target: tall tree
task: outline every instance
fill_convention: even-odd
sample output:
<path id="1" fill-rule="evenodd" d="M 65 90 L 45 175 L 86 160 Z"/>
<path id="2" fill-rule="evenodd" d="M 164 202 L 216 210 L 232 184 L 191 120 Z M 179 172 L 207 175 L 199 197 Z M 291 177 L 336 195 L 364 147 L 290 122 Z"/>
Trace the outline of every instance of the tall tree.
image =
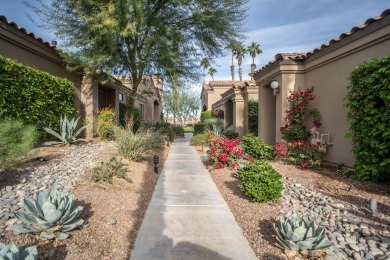
<path id="1" fill-rule="evenodd" d="M 257 54 L 261 54 L 262 52 L 262 51 L 259 44 L 255 42 L 252 42 L 251 45 L 249 45 L 247 50 L 249 54 L 250 54 L 252 58 L 251 71 L 251 81 L 255 80 L 254 79 L 254 72 L 256 68 L 255 62 L 254 61 Z"/>
<path id="2" fill-rule="evenodd" d="M 234 64 L 234 56 L 238 43 L 236 40 L 232 39 L 231 39 L 225 47 L 225 49 L 229 49 L 231 52 L 231 64 L 230 68 L 231 68 L 232 81 L 235 81 L 235 77 Z"/>
<path id="3" fill-rule="evenodd" d="M 100 1 L 90 0 L 51 0 L 48 5 L 45 0 L 37 0 L 37 4 L 30 5 L 39 17 L 38 23 L 44 28 L 54 31 L 62 46 L 70 55 L 65 56 L 66 61 L 74 65 L 73 68 L 82 68 L 93 74 L 124 75 L 132 77 L 132 91 L 126 105 L 129 119 L 137 96 L 138 86 L 142 83 L 144 74 L 163 73 L 166 84 L 170 84 L 172 78 L 179 78 L 183 77 L 195 79 L 199 76 L 198 67 L 200 57 L 215 57 L 221 54 L 224 46 L 232 39 L 237 39 L 241 36 L 246 9 L 245 5 L 249 0 L 194 0 L 178 1 L 158 0 L 154 1 L 146 0 L 104 0 Z"/>
<path id="4" fill-rule="evenodd" d="M 213 82 L 214 80 L 214 76 L 213 78 L 214 74 L 218 71 L 214 68 L 212 67 L 211 66 L 208 72 L 208 73 L 212 78 Z"/>
<path id="5" fill-rule="evenodd" d="M 207 58 L 203 58 L 201 61 L 200 65 L 202 66 L 203 70 L 203 85 L 205 84 L 206 70 L 209 66 L 210 68 L 210 63 L 208 59 Z"/>
<path id="6" fill-rule="evenodd" d="M 242 43 L 240 43 L 242 42 L 238 43 L 235 50 L 235 54 L 238 61 L 239 71 L 239 78 L 241 82 L 242 80 L 242 67 L 241 69 L 242 61 L 243 60 L 245 53 L 246 55 L 246 50 Z"/>
<path id="7" fill-rule="evenodd" d="M 183 127 L 190 118 L 197 118 L 197 114 L 200 108 L 200 101 L 198 95 L 199 93 L 196 92 L 187 87 L 179 87 L 175 89 L 175 93 L 170 91 L 165 91 L 163 96 L 164 100 L 164 107 L 165 113 L 173 115 L 174 119 L 174 123 L 176 123 L 176 119 Z"/>

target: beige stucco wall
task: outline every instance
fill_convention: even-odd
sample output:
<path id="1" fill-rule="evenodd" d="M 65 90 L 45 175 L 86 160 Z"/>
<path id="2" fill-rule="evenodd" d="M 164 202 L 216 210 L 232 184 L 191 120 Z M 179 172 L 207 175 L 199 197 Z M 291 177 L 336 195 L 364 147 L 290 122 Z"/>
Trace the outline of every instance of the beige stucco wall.
<path id="1" fill-rule="evenodd" d="M 345 134 L 349 132 L 349 123 L 347 119 L 347 112 L 344 99 L 349 83 L 348 77 L 356 66 L 375 57 L 381 57 L 390 54 L 390 16 L 362 31 L 358 31 L 339 42 L 330 46 L 319 52 L 310 56 L 303 61 L 281 60 L 275 63 L 255 76 L 256 83 L 259 87 L 259 136 L 264 139 L 267 143 L 272 144 L 281 141 L 280 126 L 284 125 L 284 112 L 287 107 L 286 99 L 290 90 L 300 88 L 308 89 L 313 86 L 316 98 L 311 107 L 318 109 L 322 115 L 320 133 L 323 134 L 330 133 L 330 141 L 335 144 L 327 147 L 327 152 L 323 155 L 323 159 L 331 162 L 338 163 L 342 162 L 350 166 L 355 162 L 352 151 L 352 140 L 344 138 Z M 273 97 L 269 84 L 274 80 L 278 81 L 280 86 L 280 93 Z M 307 118 L 308 127 L 312 127 L 312 117 Z"/>
<path id="2" fill-rule="evenodd" d="M 352 140 L 344 138 L 344 135 L 349 132 L 350 123 L 346 119 L 348 110 L 344 107 L 345 101 L 343 100 L 347 93 L 347 87 L 349 83 L 348 77 L 357 65 L 366 61 L 370 61 L 374 57 L 382 57 L 390 53 L 390 25 L 380 30 L 358 39 L 334 51 L 330 52 L 315 59 L 309 59 L 305 64 L 305 79 L 306 87 L 315 86 L 314 93 L 316 96 L 314 107 L 318 109 L 322 114 L 320 133 L 329 133 L 334 145 L 328 146 L 328 150 L 322 159 L 336 163 L 343 162 L 350 166 L 354 163 L 354 159 L 352 155 Z M 381 37 L 386 34 L 388 37 Z"/>

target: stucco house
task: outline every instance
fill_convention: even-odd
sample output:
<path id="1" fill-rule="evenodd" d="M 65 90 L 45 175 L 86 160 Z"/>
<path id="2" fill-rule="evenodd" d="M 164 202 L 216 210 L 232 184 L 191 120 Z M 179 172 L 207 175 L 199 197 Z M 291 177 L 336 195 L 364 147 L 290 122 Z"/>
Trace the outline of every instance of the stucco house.
<path id="1" fill-rule="evenodd" d="M 285 124 L 284 117 L 287 106 L 286 99 L 292 89 L 307 89 L 314 86 L 315 101 L 310 105 L 320 111 L 322 117 L 321 121 L 322 125 L 318 130 L 320 134 L 329 134 L 329 141 L 326 135 L 322 136 L 328 144 L 323 159 L 330 162 L 337 163 L 342 162 L 350 166 L 354 163 L 354 157 L 352 151 L 352 140 L 344 137 L 349 131 L 350 124 L 347 118 L 347 111 L 344 99 L 347 93 L 348 79 L 350 74 L 358 64 L 369 61 L 374 57 L 379 58 L 390 54 L 390 9 L 386 9 L 381 15 L 369 19 L 363 24 L 353 27 L 349 32 L 343 33 L 338 37 L 307 53 L 288 53 L 276 54 L 274 60 L 255 72 L 254 78 L 259 90 L 259 136 L 269 144 L 274 144 L 281 141 L 280 127 Z M 271 88 L 271 82 L 279 88 L 274 92 Z"/>
<path id="2" fill-rule="evenodd" d="M 239 133 L 239 137 L 248 133 L 248 100 L 258 100 L 258 88 L 253 81 L 211 81 L 207 84 L 204 84 L 201 93 L 202 111 L 210 110 L 215 111 L 219 110 L 223 111 L 225 121 L 227 126 L 226 129 Z"/>
<path id="3" fill-rule="evenodd" d="M 74 83 L 75 97 L 75 108 L 86 122 L 93 122 L 97 115 L 98 109 L 109 106 L 114 108 L 119 112 L 119 102 L 126 102 L 131 90 L 131 81 L 127 78 L 123 78 L 119 80 L 115 80 L 111 83 L 102 83 L 81 73 L 67 71 L 65 63 L 57 52 L 56 46 L 49 43 L 29 32 L 24 28 L 19 27 L 16 23 L 10 21 L 4 16 L 0 16 L 0 55 L 14 59 L 24 64 L 49 73 L 55 76 L 66 78 Z M 141 110 L 141 114 L 145 121 L 159 121 L 162 108 L 162 86 L 163 82 L 161 74 L 146 76 L 136 101 L 136 106 Z M 94 129 L 90 128 L 87 132 L 87 138 L 92 137 Z M 117 120 L 119 118 L 117 112 Z"/>

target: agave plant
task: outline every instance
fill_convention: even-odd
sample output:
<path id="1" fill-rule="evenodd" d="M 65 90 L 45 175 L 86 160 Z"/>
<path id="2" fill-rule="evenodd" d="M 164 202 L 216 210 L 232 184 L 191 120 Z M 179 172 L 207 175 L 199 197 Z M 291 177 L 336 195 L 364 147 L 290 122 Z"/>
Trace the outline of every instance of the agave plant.
<path id="1" fill-rule="evenodd" d="M 10 227 L 18 233 L 31 233 L 40 232 L 40 237 L 43 239 L 51 239 L 55 238 L 60 239 L 65 239 L 70 235 L 65 233 L 76 228 L 84 228 L 84 221 L 80 217 L 83 207 L 77 206 L 75 202 L 71 196 L 53 189 L 49 192 L 43 191 L 38 192 L 36 199 L 28 198 L 24 199 L 24 207 L 28 214 L 16 211 L 15 216 L 25 224 L 16 224 Z"/>
<path id="2" fill-rule="evenodd" d="M 273 226 L 276 232 L 276 239 L 285 249 L 292 250 L 318 250 L 326 248 L 331 246 L 331 242 L 326 238 L 325 234 L 325 230 L 322 228 L 316 228 L 314 222 L 307 217 L 303 217 L 296 213 L 292 213 L 294 214 L 281 216 L 277 219 L 277 223 Z"/>
<path id="3" fill-rule="evenodd" d="M 34 260 L 39 258 L 37 256 L 38 254 L 36 246 L 27 247 L 17 248 L 15 244 L 12 241 L 10 244 L 6 245 L 0 242 L 0 260 L 29 260 Z"/>
<path id="4" fill-rule="evenodd" d="M 56 133 L 56 132 L 49 128 L 44 128 L 45 131 L 50 134 L 59 139 L 61 141 L 52 141 L 46 142 L 42 145 L 49 145 L 65 143 L 63 144 L 69 144 L 78 142 L 83 141 L 87 142 L 87 140 L 83 139 L 77 139 L 77 137 L 80 133 L 88 127 L 84 126 L 78 129 L 76 133 L 74 133 L 78 124 L 80 118 L 79 116 L 76 120 L 74 116 L 70 121 L 69 121 L 65 114 L 65 116 L 60 116 L 60 134 Z"/>

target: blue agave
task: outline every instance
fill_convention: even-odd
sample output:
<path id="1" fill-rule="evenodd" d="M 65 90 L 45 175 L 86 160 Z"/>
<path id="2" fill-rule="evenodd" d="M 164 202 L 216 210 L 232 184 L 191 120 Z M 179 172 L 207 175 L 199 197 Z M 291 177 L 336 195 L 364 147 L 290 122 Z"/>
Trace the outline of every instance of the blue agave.
<path id="1" fill-rule="evenodd" d="M 28 198 L 24 199 L 24 207 L 28 214 L 21 212 L 16 212 L 15 216 L 25 224 L 14 224 L 11 228 L 18 233 L 40 233 L 40 237 L 43 239 L 51 239 L 55 238 L 60 239 L 66 239 L 70 235 L 65 232 L 67 232 L 77 228 L 84 228 L 84 221 L 80 217 L 83 207 L 77 206 L 72 197 L 65 193 L 59 192 L 54 189 L 49 192 L 43 191 L 38 192 L 36 199 Z"/>

